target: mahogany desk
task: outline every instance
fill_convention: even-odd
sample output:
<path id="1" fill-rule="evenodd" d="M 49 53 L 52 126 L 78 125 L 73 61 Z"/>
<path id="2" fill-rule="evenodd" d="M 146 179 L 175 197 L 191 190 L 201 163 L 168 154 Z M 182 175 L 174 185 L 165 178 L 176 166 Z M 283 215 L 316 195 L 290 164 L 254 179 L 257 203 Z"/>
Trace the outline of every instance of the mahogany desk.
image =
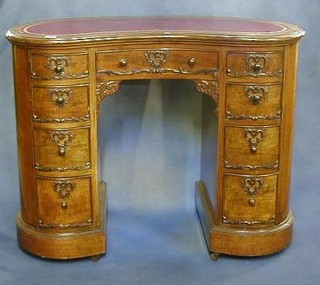
<path id="1" fill-rule="evenodd" d="M 99 108 L 101 101 L 107 96 L 116 92 L 122 81 L 140 79 L 188 79 L 194 81 L 195 88 L 203 93 L 201 175 L 196 185 L 196 205 L 209 251 L 214 254 L 220 253 L 244 256 L 256 256 L 270 254 L 285 248 L 291 241 L 293 218 L 288 205 L 289 192 L 298 43 L 304 32 L 296 26 L 281 23 L 229 18 L 169 18 L 94 18 L 70 19 L 40 22 L 14 27 L 6 35 L 13 45 L 17 127 L 21 196 L 21 210 L 17 218 L 18 240 L 22 248 L 38 256 L 60 259 L 75 258 L 104 254 L 106 250 L 105 211 L 105 187 L 99 176 L 98 134 Z M 213 124 L 215 115 L 219 123 Z"/>

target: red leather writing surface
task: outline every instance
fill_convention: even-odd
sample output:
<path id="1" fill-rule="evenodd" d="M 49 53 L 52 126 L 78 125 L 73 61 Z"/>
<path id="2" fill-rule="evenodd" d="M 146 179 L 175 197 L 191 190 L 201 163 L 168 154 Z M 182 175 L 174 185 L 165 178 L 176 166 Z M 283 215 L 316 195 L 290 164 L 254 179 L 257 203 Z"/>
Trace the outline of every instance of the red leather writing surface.
<path id="1" fill-rule="evenodd" d="M 250 20 L 222 18 L 159 18 L 95 18 L 67 19 L 38 23 L 25 27 L 24 31 L 25 33 L 42 35 L 64 35 L 96 33 L 144 31 L 161 31 L 166 32 L 175 31 L 194 32 L 192 31 L 211 33 L 215 34 L 228 33 L 269 33 L 280 32 L 286 29 L 281 24 Z"/>

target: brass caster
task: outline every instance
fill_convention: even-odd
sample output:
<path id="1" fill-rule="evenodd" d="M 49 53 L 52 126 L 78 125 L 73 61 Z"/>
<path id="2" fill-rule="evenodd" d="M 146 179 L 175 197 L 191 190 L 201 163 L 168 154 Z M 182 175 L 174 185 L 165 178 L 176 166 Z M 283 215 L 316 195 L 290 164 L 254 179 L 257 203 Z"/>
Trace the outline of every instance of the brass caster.
<path id="1" fill-rule="evenodd" d="M 99 261 L 102 256 L 104 256 L 104 254 L 96 254 L 98 255 L 91 256 L 91 260 L 94 262 L 95 262 Z"/>
<path id="2" fill-rule="evenodd" d="M 210 256 L 211 260 L 217 261 L 219 258 L 219 253 L 210 253 Z"/>

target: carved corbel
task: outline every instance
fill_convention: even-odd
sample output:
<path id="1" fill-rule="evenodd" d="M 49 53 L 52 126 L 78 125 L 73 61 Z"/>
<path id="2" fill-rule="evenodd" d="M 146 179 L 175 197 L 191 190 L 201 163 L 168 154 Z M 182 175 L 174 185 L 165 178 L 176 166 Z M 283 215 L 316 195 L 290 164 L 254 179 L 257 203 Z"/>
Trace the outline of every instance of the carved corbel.
<path id="1" fill-rule="evenodd" d="M 111 95 L 115 93 L 119 90 L 120 81 L 106 81 L 108 82 L 104 82 L 97 84 L 96 91 L 97 104 L 98 110 L 102 101 L 106 96 Z"/>
<path id="2" fill-rule="evenodd" d="M 215 112 L 218 113 L 219 99 L 219 89 L 218 82 L 214 81 L 197 80 L 193 81 L 195 82 L 196 89 L 200 92 L 207 95 L 214 100 L 216 104 L 216 108 Z"/>

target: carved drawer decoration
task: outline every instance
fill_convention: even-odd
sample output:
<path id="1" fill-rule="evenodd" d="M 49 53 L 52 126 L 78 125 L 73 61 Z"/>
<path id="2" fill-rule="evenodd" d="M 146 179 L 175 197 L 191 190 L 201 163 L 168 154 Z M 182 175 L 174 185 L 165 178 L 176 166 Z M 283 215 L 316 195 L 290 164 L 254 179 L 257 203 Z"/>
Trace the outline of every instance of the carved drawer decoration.
<path id="1" fill-rule="evenodd" d="M 260 126 L 238 127 L 230 127 L 225 128 L 225 166 L 227 169 L 238 170 L 268 170 L 277 169 L 279 165 L 278 157 L 279 151 L 279 127 L 264 127 Z"/>
<path id="2" fill-rule="evenodd" d="M 66 54 L 62 55 L 50 54 L 31 54 L 31 75 L 32 79 L 37 80 L 52 80 L 75 79 L 84 79 L 89 77 L 88 60 L 88 54 Z"/>
<path id="3" fill-rule="evenodd" d="M 71 178 L 57 179 L 37 178 L 38 212 L 38 226 L 42 228 L 53 229 L 62 229 L 87 227 L 93 224 L 92 213 L 91 186 L 91 179 L 87 177 L 83 178 Z"/>
<path id="4" fill-rule="evenodd" d="M 247 80 L 249 78 L 268 78 L 277 80 L 281 80 L 283 75 L 283 56 L 282 52 L 232 52 L 227 53 L 227 73 L 228 77 Z"/>
<path id="5" fill-rule="evenodd" d="M 227 84 L 226 97 L 226 118 L 233 120 L 249 120 L 253 121 L 260 120 L 276 120 L 281 118 L 281 104 L 282 84 L 236 84 L 230 83 Z"/>
<path id="6" fill-rule="evenodd" d="M 47 172 L 56 171 L 62 172 L 69 171 L 78 171 L 90 169 L 90 128 L 78 128 L 76 129 L 35 129 L 34 133 L 35 149 L 35 170 Z"/>
<path id="7" fill-rule="evenodd" d="M 69 86 L 55 86 L 51 87 L 33 86 L 33 121 L 43 123 L 54 123 L 75 122 L 88 121 L 90 117 L 89 112 L 89 85 L 73 85 Z"/>
<path id="8" fill-rule="evenodd" d="M 144 79 L 148 77 L 152 78 L 152 75 L 162 74 L 161 77 L 174 78 L 174 75 L 185 75 L 186 77 L 206 79 L 216 79 L 218 75 L 218 56 L 216 52 L 174 50 L 166 49 L 153 49 L 149 50 L 123 51 L 101 52 L 97 53 L 97 73 L 99 79 L 107 80 L 114 76 L 143 76 Z"/>
<path id="9" fill-rule="evenodd" d="M 275 222 L 275 210 L 277 186 L 277 174 L 256 176 L 236 175 L 227 174 L 224 178 L 223 223 L 234 225 L 249 226 L 269 224 Z"/>

